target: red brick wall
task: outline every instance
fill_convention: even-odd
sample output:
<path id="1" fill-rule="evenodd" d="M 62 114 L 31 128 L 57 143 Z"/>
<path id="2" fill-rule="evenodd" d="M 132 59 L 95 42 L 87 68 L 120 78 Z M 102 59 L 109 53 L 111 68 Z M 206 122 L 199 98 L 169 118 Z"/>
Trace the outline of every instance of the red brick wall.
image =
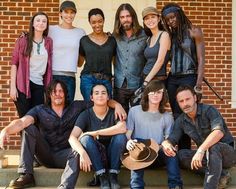
<path id="1" fill-rule="evenodd" d="M 10 64 L 11 56 L 15 41 L 21 32 L 28 30 L 29 21 L 31 17 L 34 13 L 39 11 L 43 11 L 48 14 L 50 20 L 50 24 L 54 24 L 58 23 L 59 17 L 59 0 L 1 0 L 0 3 L 0 65 L 0 131 L 4 127 L 8 125 L 11 120 L 17 118 L 17 114 L 15 110 L 15 107 L 11 99 L 9 99 L 10 70 Z M 19 149 L 20 144 L 20 140 L 19 135 L 11 136 L 11 141 L 7 147 L 9 149 Z"/>
<path id="2" fill-rule="evenodd" d="M 236 109 L 232 109 L 230 104 L 232 91 L 231 92 L 232 76 L 232 9 L 232 0 L 196 0 L 192 1 L 182 0 L 173 1 L 169 0 L 157 0 L 157 7 L 160 12 L 163 6 L 169 2 L 174 2 L 179 4 L 183 9 L 193 24 L 200 26 L 202 29 L 204 34 L 206 49 L 205 76 L 208 80 L 214 87 L 219 94 L 224 98 L 224 101 L 219 101 L 216 97 L 208 87 L 204 83 L 203 92 L 203 102 L 211 104 L 218 108 L 224 117 L 226 121 L 228 126 L 233 133 L 234 137 L 236 137 Z"/>
<path id="3" fill-rule="evenodd" d="M 231 54 L 232 38 L 232 0 L 214 0 L 213 4 L 211 0 L 198 0 L 192 1 L 180 0 L 175 2 L 180 4 L 193 23 L 200 26 L 203 30 L 206 44 L 206 59 L 205 74 L 209 82 L 213 84 L 215 89 L 226 99 L 223 101 L 218 100 L 210 90 L 204 85 L 204 102 L 214 104 L 221 112 L 225 118 L 228 125 L 236 138 L 236 110 L 231 108 L 229 103 L 231 99 L 231 80 L 232 58 Z M 22 31 L 27 31 L 29 20 L 33 13 L 39 11 L 45 11 L 49 16 L 51 24 L 57 24 L 59 18 L 58 14 L 59 0 L 1 0 L 0 3 L 0 82 L 0 130 L 4 127 L 9 124 L 9 122 L 17 117 L 14 105 L 9 98 L 10 63 L 12 50 L 16 39 Z M 19 136 L 17 135 L 11 137 L 11 143 L 6 147 L 12 149 L 19 149 L 20 143 Z M 161 10 L 164 4 L 172 0 L 158 0 L 157 3 L 158 10 Z"/>

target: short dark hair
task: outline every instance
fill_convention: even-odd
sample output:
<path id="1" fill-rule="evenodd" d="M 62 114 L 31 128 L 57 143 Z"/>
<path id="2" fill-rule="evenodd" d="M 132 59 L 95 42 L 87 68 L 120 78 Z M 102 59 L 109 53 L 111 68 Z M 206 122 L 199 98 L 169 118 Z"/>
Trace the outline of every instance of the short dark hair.
<path id="1" fill-rule="evenodd" d="M 193 87 L 189 85 L 181 85 L 181 86 L 177 88 L 175 96 L 177 97 L 178 93 L 182 92 L 183 91 L 189 90 L 193 95 L 197 95 L 196 94 Z"/>
<path id="2" fill-rule="evenodd" d="M 107 86 L 102 83 L 97 83 L 93 85 L 91 89 L 90 94 L 91 96 L 93 93 L 93 91 L 96 86 L 104 86 L 104 88 L 105 88 L 108 95 L 109 95 L 108 89 Z"/>
<path id="3" fill-rule="evenodd" d="M 88 21 L 90 21 L 91 16 L 96 15 L 98 14 L 102 16 L 103 20 L 105 20 L 104 14 L 102 10 L 98 8 L 94 8 L 90 10 L 88 14 Z"/>
<path id="4" fill-rule="evenodd" d="M 46 90 L 46 98 L 45 103 L 46 105 L 51 107 L 51 95 L 52 93 L 55 89 L 58 83 L 59 84 L 60 84 L 63 90 L 65 98 L 65 107 L 69 105 L 68 92 L 68 91 L 67 87 L 63 81 L 56 79 L 54 80 L 52 80 Z"/>
<path id="5" fill-rule="evenodd" d="M 163 82 L 158 80 L 153 80 L 147 85 L 143 93 L 140 104 L 141 104 L 143 112 L 144 111 L 148 111 L 149 106 L 149 102 L 148 95 L 150 92 L 154 92 L 159 90 L 161 89 L 165 90 L 163 92 L 163 96 L 159 106 L 159 112 L 162 113 L 163 113 L 167 110 L 165 109 L 167 102 L 168 104 L 168 95 L 167 91 Z"/>

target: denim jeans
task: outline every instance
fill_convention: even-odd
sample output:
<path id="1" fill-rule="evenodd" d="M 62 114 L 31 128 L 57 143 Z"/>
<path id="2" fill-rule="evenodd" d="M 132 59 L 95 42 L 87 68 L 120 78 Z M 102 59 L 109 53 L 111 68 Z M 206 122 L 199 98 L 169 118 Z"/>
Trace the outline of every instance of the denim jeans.
<path id="1" fill-rule="evenodd" d="M 164 154 L 163 150 L 160 150 L 158 153 L 158 157 L 150 167 L 158 167 L 166 165 L 167 169 L 168 180 L 168 184 L 169 188 L 174 188 L 177 186 L 182 186 L 183 184 L 180 174 L 180 171 L 178 162 L 178 158 L 177 156 L 173 157 L 169 157 Z M 144 169 L 138 169 L 140 170 L 135 170 L 131 171 L 131 175 L 130 188 L 133 189 L 144 189 L 145 183 L 143 179 L 144 175 Z"/>
<path id="2" fill-rule="evenodd" d="M 80 87 L 81 93 L 85 101 L 90 101 L 91 90 L 94 85 L 97 84 L 101 84 L 105 85 L 108 91 L 108 93 L 111 100 L 112 96 L 112 84 L 110 80 L 102 79 L 98 79 L 93 76 L 93 75 L 88 74 L 84 74 L 82 75 L 81 76 L 81 80 Z"/>
<path id="3" fill-rule="evenodd" d="M 68 156 L 68 155 L 71 151 L 71 148 L 68 148 L 62 149 L 58 151 L 53 151 L 48 143 L 35 125 L 30 125 L 30 126 L 24 129 L 22 133 L 22 137 L 21 152 L 20 161 L 18 171 L 18 173 L 26 173 L 33 174 L 33 164 L 34 156 L 36 156 L 37 160 L 43 165 L 46 167 L 51 168 L 63 168 L 65 167 Z"/>
<path id="4" fill-rule="evenodd" d="M 74 101 L 75 92 L 76 84 L 75 77 L 69 76 L 57 75 L 53 75 L 53 79 L 55 79 L 63 81 L 67 87 L 68 92 L 68 96 L 67 97 L 70 102 L 70 103 Z"/>
<path id="5" fill-rule="evenodd" d="M 107 157 L 108 169 L 110 173 L 119 173 L 121 163 L 120 161 L 120 157 L 123 152 L 125 148 L 127 139 L 126 138 L 125 134 L 119 134 L 111 137 L 111 139 L 109 143 L 105 144 L 105 149 Z M 106 168 L 102 160 L 103 160 L 103 155 L 97 144 L 98 141 L 93 138 L 92 136 L 86 135 L 79 140 L 88 154 L 92 163 L 96 175 L 102 174 L 102 173 L 106 172 Z"/>
<path id="6" fill-rule="evenodd" d="M 198 170 L 194 170 L 194 172 L 199 173 L 205 172 L 204 186 L 204 189 L 213 189 L 218 188 L 219 179 L 224 173 L 222 174 L 222 170 L 230 168 L 236 164 L 236 152 L 233 148 L 233 147 L 225 143 L 218 142 L 216 144 L 209 148 L 204 157 L 202 162 L 203 166 L 202 168 Z M 197 151 L 186 149 L 182 149 L 184 150 L 180 150 L 178 154 L 181 166 L 182 167 L 191 170 L 191 162 L 192 158 L 196 152 Z"/>

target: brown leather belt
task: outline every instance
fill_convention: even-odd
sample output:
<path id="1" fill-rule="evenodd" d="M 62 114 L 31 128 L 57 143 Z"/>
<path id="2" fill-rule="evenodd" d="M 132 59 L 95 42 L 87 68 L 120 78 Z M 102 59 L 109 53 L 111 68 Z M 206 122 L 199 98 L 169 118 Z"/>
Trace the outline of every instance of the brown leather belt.
<path id="1" fill-rule="evenodd" d="M 167 76 L 155 76 L 151 79 L 154 80 L 166 80 L 167 78 Z M 143 78 L 145 79 L 147 75 L 143 74 Z"/>
<path id="2" fill-rule="evenodd" d="M 93 72 L 91 73 L 89 73 L 97 79 L 102 80 L 109 80 L 110 81 L 112 77 L 106 74 Z"/>

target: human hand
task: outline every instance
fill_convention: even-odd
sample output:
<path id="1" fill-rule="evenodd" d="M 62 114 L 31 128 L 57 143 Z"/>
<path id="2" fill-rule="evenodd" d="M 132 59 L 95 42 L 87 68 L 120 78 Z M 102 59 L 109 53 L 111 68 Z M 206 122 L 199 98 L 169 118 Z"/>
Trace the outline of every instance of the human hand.
<path id="1" fill-rule="evenodd" d="M 135 139 L 133 140 L 131 139 L 127 141 L 126 145 L 126 149 L 129 151 L 133 150 L 135 147 L 136 142 L 137 144 L 137 140 Z"/>
<path id="2" fill-rule="evenodd" d="M 163 141 L 161 145 L 165 154 L 170 157 L 174 157 L 176 154 L 177 149 L 170 143 L 166 141 Z"/>
<path id="3" fill-rule="evenodd" d="M 198 150 L 197 151 L 193 157 L 191 163 L 191 169 L 197 169 L 202 167 L 202 162 L 204 155 L 204 151 Z"/>
<path id="4" fill-rule="evenodd" d="M 90 159 L 86 151 L 85 151 L 81 154 L 80 155 L 80 169 L 86 172 L 90 172 L 91 170 L 91 166 L 92 164 Z"/>
<path id="5" fill-rule="evenodd" d="M 127 114 L 121 105 L 122 104 L 116 104 L 115 107 L 115 119 L 120 118 L 118 119 L 122 121 L 126 120 L 127 116 Z"/>
<path id="6" fill-rule="evenodd" d="M 4 144 L 5 142 L 9 143 L 10 139 L 9 135 L 3 130 L 2 130 L 0 134 L 0 148 L 4 150 L 5 148 L 4 149 Z"/>
<path id="7" fill-rule="evenodd" d="M 11 87 L 10 90 L 10 98 L 14 101 L 16 101 L 18 97 L 18 92 L 16 87 Z"/>

